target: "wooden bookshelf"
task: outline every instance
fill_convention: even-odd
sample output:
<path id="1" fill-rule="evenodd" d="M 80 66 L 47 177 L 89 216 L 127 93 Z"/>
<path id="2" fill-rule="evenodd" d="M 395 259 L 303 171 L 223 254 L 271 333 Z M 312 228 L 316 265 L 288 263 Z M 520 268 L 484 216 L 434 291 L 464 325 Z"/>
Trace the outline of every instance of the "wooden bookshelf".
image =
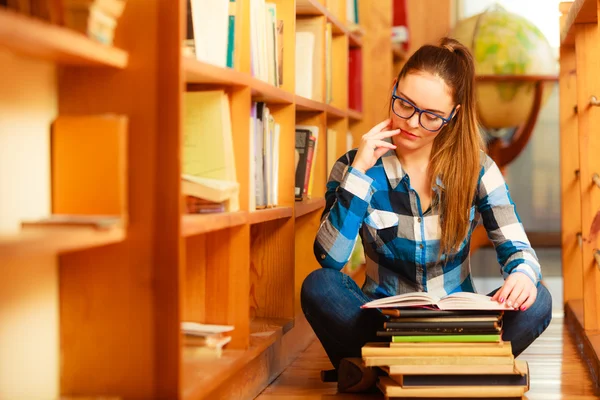
<path id="1" fill-rule="evenodd" d="M 88 227 L 29 227 L 22 228 L 20 232 L 13 235 L 5 234 L 0 234 L 0 252 L 3 256 L 11 256 L 41 254 L 59 254 L 67 252 L 76 251 L 122 242 L 125 238 L 126 234 L 124 228 L 111 228 L 106 230 L 102 230 Z"/>
<path id="2" fill-rule="evenodd" d="M 25 56 L 57 63 L 63 65 L 92 66 L 108 66 L 118 68 L 125 68 L 128 63 L 128 53 L 120 49 L 104 45 L 94 41 L 77 32 L 20 14 L 0 7 L 0 47 Z"/>
<path id="3" fill-rule="evenodd" d="M 404 61 L 408 58 L 407 57 L 406 53 L 400 44 L 393 44 L 392 47 L 393 54 L 393 58 L 394 62 L 400 62 Z"/>
<path id="4" fill-rule="evenodd" d="M 568 13 L 561 29 L 560 34 L 561 45 L 572 46 L 575 44 L 575 24 L 598 23 L 598 8 L 597 1 L 589 0 L 575 0 L 570 4 L 564 3 L 563 9 L 568 9 Z"/>
<path id="5" fill-rule="evenodd" d="M 295 217 L 297 218 L 313 212 L 317 211 L 321 209 L 325 206 L 325 198 L 318 198 L 316 199 L 308 199 L 301 201 L 297 202 L 295 208 Z"/>
<path id="6" fill-rule="evenodd" d="M 242 87 L 250 87 L 253 99 L 274 104 L 290 104 L 294 102 L 294 96 L 293 94 L 253 77 L 249 74 L 229 68 L 219 67 L 184 56 L 183 59 L 183 66 L 185 73 L 185 79 L 187 84 L 210 84 L 223 86 Z"/>
<path id="7" fill-rule="evenodd" d="M 357 122 L 361 121 L 363 117 L 362 112 L 356 110 L 350 109 L 348 109 L 347 113 L 350 121 Z"/>
<path id="8" fill-rule="evenodd" d="M 297 111 L 314 112 L 324 112 L 326 108 L 326 104 L 321 102 L 310 99 L 301 96 L 295 95 L 295 106 Z"/>
<path id="9" fill-rule="evenodd" d="M 232 212 L 216 213 L 199 215 L 193 214 L 188 214 L 183 216 L 182 227 L 182 235 L 185 237 L 195 235 L 210 233 L 219 230 L 241 225 L 248 223 L 248 212 L 239 212 Z"/>
<path id="10" fill-rule="evenodd" d="M 577 0 L 569 3 L 565 2 L 559 4 L 561 40 L 560 53 L 559 94 L 560 145 L 561 151 L 560 170 L 561 202 L 561 232 L 563 291 L 566 324 L 595 381 L 599 379 L 598 370 L 600 363 L 600 301 L 598 297 L 600 286 L 600 266 L 598 254 L 599 242 L 589 227 L 593 226 L 600 203 L 600 188 L 594 178 L 600 171 L 600 161 L 598 154 L 600 139 L 588 132 L 600 123 L 600 109 L 594 98 L 600 96 L 600 80 L 597 73 L 597 67 L 600 63 L 598 20 L 598 1 Z"/>
<path id="11" fill-rule="evenodd" d="M 58 254 L 49 268 L 59 273 L 54 284 L 57 321 L 51 329 L 59 333 L 59 342 L 51 348 L 57 359 L 55 370 L 40 371 L 46 381 L 58 382 L 54 392 L 44 395 L 57 398 L 72 395 L 183 399 L 222 398 L 253 398 L 315 338 L 300 309 L 299 288 L 307 274 L 320 267 L 311 250 L 326 200 L 328 128 L 335 131 L 337 158 L 354 144 L 346 142 L 349 130 L 357 139 L 386 114 L 379 101 L 392 80 L 390 56 L 372 59 L 365 55 L 388 50 L 390 23 L 390 0 L 361 1 L 359 13 L 366 26 L 348 28 L 341 10 L 329 10 L 322 0 L 275 0 L 278 19 L 283 20 L 283 82 L 279 88 L 252 75 L 250 43 L 250 1 L 236 0 L 236 47 L 233 68 L 223 68 L 182 55 L 182 45 L 187 21 L 184 0 L 174 7 L 163 0 L 128 0 L 115 34 L 115 48 L 102 45 L 67 29 L 0 9 L 0 48 L 20 56 L 10 70 L 0 63 L 0 73 L 13 74 L 33 57 L 45 64 L 40 74 L 47 74 L 54 102 L 46 107 L 61 115 L 114 113 L 128 117 L 126 181 L 128 228 L 103 231 L 80 228 L 28 228 L 15 235 L 0 235 L 0 252 L 14 263 L 31 263 L 31 253 Z M 181 185 L 186 106 L 184 92 L 223 89 L 229 106 L 234 159 L 239 191 L 239 211 L 209 214 L 184 214 Z M 264 101 L 280 127 L 277 207 L 256 210 L 252 209 L 250 116 L 253 102 Z M 317 68 L 315 99 L 299 97 L 295 91 L 295 28 L 303 17 L 315 17 L 318 41 L 325 43 L 326 23 L 332 23 L 332 99 L 326 103 L 326 68 Z M 319 147 L 315 157 L 312 199 L 295 202 L 295 125 L 311 124 L 319 127 Z M 184 345 L 179 327 L 182 321 L 233 325 L 232 339 L 219 360 L 200 357 Z M 348 108 L 348 49 L 357 47 L 364 51 L 363 111 L 359 112 Z M 19 104 L 20 113 L 30 117 L 32 104 Z M 32 319 L 31 311 L 22 308 L 14 312 Z M 8 105 L 17 95 L 0 93 Z M 83 189 L 93 194 L 97 184 Z M 137 329 L 130 329 L 133 317 Z"/>
<path id="12" fill-rule="evenodd" d="M 249 222 L 251 225 L 258 224 L 275 220 L 281 219 L 288 218 L 292 216 L 293 211 L 291 207 L 276 207 L 253 211 L 249 215 Z"/>
<path id="13" fill-rule="evenodd" d="M 347 117 L 347 111 L 328 104 L 325 108 L 327 113 L 328 117 L 335 119 L 339 119 Z"/>

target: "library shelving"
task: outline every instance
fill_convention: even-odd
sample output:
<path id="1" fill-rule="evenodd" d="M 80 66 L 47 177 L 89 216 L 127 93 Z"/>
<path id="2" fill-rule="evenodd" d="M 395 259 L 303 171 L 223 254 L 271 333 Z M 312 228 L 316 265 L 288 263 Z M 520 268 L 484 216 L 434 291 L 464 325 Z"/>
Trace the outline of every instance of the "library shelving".
<path id="1" fill-rule="evenodd" d="M 128 0 L 115 34 L 114 47 L 101 44 L 69 29 L 0 8 L 0 56 L 10 53 L 12 69 L 0 64 L 0 71 L 10 74 L 31 62 L 47 73 L 55 106 L 47 106 L 54 119 L 61 116 L 121 115 L 127 118 L 127 147 L 112 149 L 126 154 L 124 224 L 105 231 L 86 227 L 28 227 L 0 234 L 0 255 L 15 269 L 38 262 L 31 255 L 48 255 L 46 268 L 57 270 L 47 301 L 56 313 L 56 321 L 41 328 L 56 332 L 56 342 L 41 349 L 54 355 L 55 365 L 45 366 L 23 380 L 0 381 L 0 393 L 26 393 L 36 388 L 30 382 L 47 381 L 42 397 L 101 396 L 184 399 L 253 398 L 315 338 L 299 307 L 299 289 L 304 277 L 318 266 L 311 249 L 323 209 L 327 169 L 327 130 L 335 131 L 335 154 L 340 157 L 367 130 L 386 116 L 385 95 L 393 78 L 390 34 L 390 0 L 359 1 L 359 29 L 346 21 L 345 2 L 328 0 L 275 0 L 277 18 L 283 20 L 283 84 L 274 85 L 251 73 L 251 0 L 235 1 L 235 50 L 232 69 L 200 61 L 182 51 L 187 21 L 185 0 Z M 187 92 L 223 90 L 229 105 L 234 162 L 239 186 L 239 210 L 212 214 L 185 214 L 181 183 Z M 250 120 L 253 102 L 264 102 L 280 128 L 277 203 L 274 207 L 252 208 Z M 297 202 L 294 197 L 294 130 L 300 124 L 317 126 L 320 132 L 312 195 Z M 232 338 L 220 358 L 204 357 L 185 345 L 180 328 L 181 321 L 233 325 Z M 314 62 L 313 97 L 296 94 L 295 47 L 297 29 L 312 29 L 320 45 Z M 361 109 L 350 108 L 348 59 L 351 49 L 362 50 Z M 22 343 L 19 352 L 0 354 L 0 365 L 13 365 L 15 354 L 23 366 L 36 360 L 24 348 L 32 341 Z M 35 318 L 35 311 L 15 300 L 10 311 L 18 316 L 14 331 L 20 330 L 19 323 Z M 49 178 L 30 190 L 31 196 L 52 186 Z M 50 122 L 38 129 L 40 137 L 50 135 Z M 326 51 L 330 51 L 332 75 L 326 72 Z M 328 29 L 331 33 L 331 50 L 324 48 Z M 103 181 L 85 185 L 84 191 L 103 185 Z M 2 93 L 5 105 L 17 94 Z M 28 114 L 28 103 L 18 103 L 21 113 Z M 14 377 L 25 373 L 26 369 L 13 368 Z M 367 57 L 377 51 L 390 57 Z"/>
<path id="2" fill-rule="evenodd" d="M 559 4 L 561 33 L 559 86 L 560 138 L 561 226 L 564 310 L 566 323 L 577 344 L 595 382 L 599 383 L 600 349 L 600 301 L 598 295 L 600 284 L 600 269 L 597 233 L 597 211 L 600 206 L 600 189 L 596 175 L 600 169 L 600 162 L 597 155 L 600 148 L 600 138 L 592 131 L 600 122 L 600 103 L 596 100 L 600 95 L 600 81 L 596 72 L 600 62 L 600 55 L 597 44 L 600 40 L 598 29 L 598 16 L 600 9 L 596 0 L 577 0 L 572 2 L 564 2 Z"/>

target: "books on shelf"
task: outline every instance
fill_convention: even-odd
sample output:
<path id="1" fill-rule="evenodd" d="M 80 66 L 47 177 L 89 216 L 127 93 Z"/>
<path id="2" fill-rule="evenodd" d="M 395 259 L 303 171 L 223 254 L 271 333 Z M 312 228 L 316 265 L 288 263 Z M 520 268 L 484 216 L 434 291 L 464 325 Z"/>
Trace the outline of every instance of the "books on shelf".
<path id="1" fill-rule="evenodd" d="M 416 306 L 437 308 L 441 310 L 514 310 L 510 307 L 505 303 L 500 303 L 494 300 L 489 296 L 481 294 L 469 292 L 458 292 L 447 295 L 440 298 L 428 292 L 412 292 L 383 298 L 371 301 L 361 306 L 364 308 L 383 308 L 412 307 Z"/>
<path id="2" fill-rule="evenodd" d="M 279 201 L 278 197 L 279 183 L 279 162 L 280 124 L 276 122 L 275 118 L 268 106 L 262 102 L 252 103 L 250 125 L 250 194 L 251 203 L 249 209 L 251 211 L 264 208 L 277 206 Z"/>
<path id="3" fill-rule="evenodd" d="M 251 74 L 256 77 L 277 87 L 283 85 L 283 30 L 285 29 L 283 20 L 278 18 L 276 4 L 262 0 L 249 0 L 250 4 L 250 42 L 251 64 Z"/>
<path id="4" fill-rule="evenodd" d="M 184 344 L 185 352 L 194 356 L 221 357 L 223 349 L 231 340 L 231 336 L 226 335 L 234 330 L 234 327 L 230 325 L 223 325 L 207 324 L 192 322 L 181 322 L 181 330 L 184 336 Z"/>
<path id="5" fill-rule="evenodd" d="M 325 85 L 324 80 L 326 71 L 322 70 L 327 67 L 323 61 L 325 56 L 326 38 L 325 33 L 327 29 L 324 17 L 305 17 L 296 19 L 295 76 L 295 93 L 300 96 L 320 102 L 325 102 Z"/>
<path id="6" fill-rule="evenodd" d="M 198 177 L 187 174 L 182 174 L 181 189 L 186 201 L 186 209 L 187 213 L 197 213 L 220 212 L 226 211 L 230 212 L 239 211 L 239 206 L 238 202 L 239 196 L 239 183 L 235 182 L 208 178 Z"/>
<path id="7" fill-rule="evenodd" d="M 184 195 L 193 196 L 214 202 L 222 202 L 227 201 L 227 211 L 239 211 L 239 188 L 235 164 L 230 112 L 229 99 L 224 90 L 210 90 L 207 91 L 186 92 L 184 99 L 185 103 L 182 178 L 182 189 Z"/>
<path id="8" fill-rule="evenodd" d="M 362 112 L 363 106 L 363 102 L 362 98 L 363 94 L 362 87 L 362 48 L 349 48 L 348 75 L 348 106 L 350 109 Z"/>
<path id="9" fill-rule="evenodd" d="M 326 90 L 325 101 L 327 104 L 331 104 L 333 100 L 333 61 L 332 57 L 333 51 L 332 47 L 333 43 L 332 44 L 333 38 L 332 25 L 329 21 L 326 25 L 325 38 L 325 71 L 326 75 L 325 79 L 326 85 Z"/>
<path id="10" fill-rule="evenodd" d="M 112 45 L 118 21 L 124 11 L 126 4 L 126 0 L 63 0 L 64 8 L 64 25 L 69 28 L 85 34 L 92 39 L 104 44 Z"/>
<path id="11" fill-rule="evenodd" d="M 318 147 L 319 126 L 296 125 L 295 134 L 295 151 L 296 155 L 295 184 L 295 200 L 300 201 L 304 198 L 310 198 L 312 194 L 312 189 L 311 180 L 314 179 L 315 170 L 314 166 L 316 161 L 316 154 Z"/>
<path id="12" fill-rule="evenodd" d="M 228 67 L 233 68 L 236 43 L 235 29 L 236 25 L 236 1 L 192 0 L 187 0 L 187 23 L 186 38 L 184 42 L 184 55 L 194 55 L 197 60 L 221 67 Z"/>
<path id="13" fill-rule="evenodd" d="M 407 4 L 407 0 L 393 0 L 392 6 L 393 10 L 392 27 L 392 36 L 391 40 L 393 44 L 400 44 L 405 52 L 407 51 L 410 43 L 410 39 L 408 23 Z"/>

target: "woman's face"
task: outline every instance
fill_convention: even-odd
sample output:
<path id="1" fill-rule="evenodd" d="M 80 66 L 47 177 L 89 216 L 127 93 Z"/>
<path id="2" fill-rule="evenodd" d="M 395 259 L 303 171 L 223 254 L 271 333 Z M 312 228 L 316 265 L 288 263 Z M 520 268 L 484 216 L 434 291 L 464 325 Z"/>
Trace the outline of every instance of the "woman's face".
<path id="1" fill-rule="evenodd" d="M 399 99 L 392 99 L 392 105 L 393 109 L 390 116 L 392 120 L 392 129 L 401 129 L 400 134 L 393 136 L 392 140 L 399 151 L 406 150 L 411 151 L 432 146 L 433 142 L 445 124 L 438 116 L 449 119 L 455 107 L 450 88 L 441 78 L 426 72 L 410 72 L 398 82 L 395 94 Z M 415 106 L 419 109 L 427 111 L 419 115 L 418 109 L 415 113 Z M 432 131 L 441 126 L 442 128 L 432 133 Z M 411 114 L 410 118 L 402 118 Z"/>

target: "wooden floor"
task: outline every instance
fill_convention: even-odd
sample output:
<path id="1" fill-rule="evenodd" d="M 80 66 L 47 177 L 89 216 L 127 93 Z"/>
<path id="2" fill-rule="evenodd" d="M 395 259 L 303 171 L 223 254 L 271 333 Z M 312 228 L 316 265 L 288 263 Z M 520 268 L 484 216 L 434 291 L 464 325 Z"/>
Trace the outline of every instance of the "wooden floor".
<path id="1" fill-rule="evenodd" d="M 552 323 L 539 339 L 519 357 L 528 361 L 530 367 L 531 381 L 531 388 L 523 399 L 536 400 L 583 400 L 600 399 L 600 392 L 595 389 L 589 373 L 577 352 L 566 327 L 564 326 L 562 316 L 554 316 Z M 299 357 L 267 388 L 255 400 L 293 400 L 342 399 L 346 400 L 355 399 L 383 399 L 383 395 L 360 395 L 338 394 L 334 383 L 321 383 L 319 374 L 322 369 L 330 369 L 331 365 L 320 343 L 316 339 L 305 352 Z"/>

